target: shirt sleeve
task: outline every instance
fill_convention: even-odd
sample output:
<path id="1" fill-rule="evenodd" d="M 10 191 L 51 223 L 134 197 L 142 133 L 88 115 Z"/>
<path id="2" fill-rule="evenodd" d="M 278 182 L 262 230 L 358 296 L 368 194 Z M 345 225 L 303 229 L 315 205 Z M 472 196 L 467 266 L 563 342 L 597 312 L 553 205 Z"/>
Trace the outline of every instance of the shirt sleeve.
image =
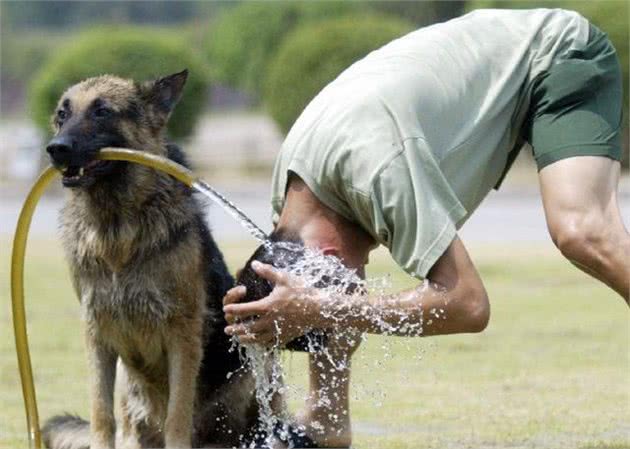
<path id="1" fill-rule="evenodd" d="M 457 223 L 466 215 L 466 211 L 449 186 L 431 153 L 420 147 L 422 141 L 412 140 L 405 142 L 405 149 L 385 167 L 374 180 L 370 194 L 356 212 L 358 220 L 377 240 L 388 248 L 394 260 L 409 274 L 418 278 L 425 278 L 431 268 L 448 247 L 457 234 Z"/>

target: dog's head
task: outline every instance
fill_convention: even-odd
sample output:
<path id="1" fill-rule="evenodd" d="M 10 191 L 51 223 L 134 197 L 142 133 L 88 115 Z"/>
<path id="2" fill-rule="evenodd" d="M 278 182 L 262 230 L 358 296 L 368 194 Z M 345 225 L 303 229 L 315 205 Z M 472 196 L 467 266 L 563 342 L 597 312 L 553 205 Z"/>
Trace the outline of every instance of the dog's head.
<path id="1" fill-rule="evenodd" d="M 62 96 L 52 117 L 52 125 L 55 134 L 46 149 L 54 166 L 63 171 L 62 184 L 67 187 L 83 187 L 90 186 L 99 179 L 113 174 L 125 164 L 115 161 L 99 161 L 94 158 L 100 149 L 107 147 L 125 147 L 165 155 L 165 150 L 162 133 L 173 109 L 180 97 L 189 72 L 184 71 L 149 82 L 141 83 L 108 75 L 91 78 L 69 88 Z"/>

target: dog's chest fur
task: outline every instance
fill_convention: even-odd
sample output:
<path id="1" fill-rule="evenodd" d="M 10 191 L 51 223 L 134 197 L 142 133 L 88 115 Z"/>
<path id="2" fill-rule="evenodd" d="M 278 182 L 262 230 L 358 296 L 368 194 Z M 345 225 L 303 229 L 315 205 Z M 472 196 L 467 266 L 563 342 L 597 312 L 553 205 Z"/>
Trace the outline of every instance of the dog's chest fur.
<path id="1" fill-rule="evenodd" d="M 103 198 L 85 192 L 73 193 L 62 213 L 62 234 L 74 281 L 88 328 L 98 332 L 101 337 L 112 344 L 123 359 L 139 358 L 133 354 L 125 357 L 130 348 L 142 348 L 151 353 L 160 351 L 152 347 L 171 320 L 182 314 L 193 314 L 204 317 L 205 293 L 202 286 L 191 285 L 191 291 L 197 290 L 197 299 L 182 298 L 180 287 L 186 278 L 194 277 L 200 257 L 190 219 L 194 214 L 190 201 L 164 179 L 156 178 L 160 188 L 147 192 L 135 192 L 130 199 L 115 193 Z"/>

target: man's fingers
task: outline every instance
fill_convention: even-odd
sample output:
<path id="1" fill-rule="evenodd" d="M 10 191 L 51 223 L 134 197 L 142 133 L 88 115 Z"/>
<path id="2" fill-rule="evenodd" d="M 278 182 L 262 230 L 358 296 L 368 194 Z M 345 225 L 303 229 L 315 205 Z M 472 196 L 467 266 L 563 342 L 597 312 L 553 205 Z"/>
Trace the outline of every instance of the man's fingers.
<path id="1" fill-rule="evenodd" d="M 226 334 L 237 338 L 240 344 L 250 344 L 254 343 L 266 345 L 274 344 L 276 340 L 275 331 L 275 327 L 272 320 L 257 320 L 246 323 L 242 323 L 228 326 L 225 330 Z"/>
<path id="2" fill-rule="evenodd" d="M 227 291 L 223 299 L 223 305 L 233 304 L 238 302 L 245 296 L 246 292 L 246 286 L 237 286 Z"/>
<path id="3" fill-rule="evenodd" d="M 230 314 L 234 316 L 234 319 L 238 319 L 242 320 L 248 317 L 252 317 L 258 315 L 263 315 L 269 311 L 269 301 L 266 297 L 261 300 L 238 304 L 229 304 L 224 306 L 223 310 L 226 315 Z"/>
<path id="4" fill-rule="evenodd" d="M 275 332 L 276 328 L 275 324 L 273 319 L 263 317 L 259 319 L 253 320 L 245 323 L 241 323 L 228 326 L 225 330 L 226 334 L 239 336 L 251 334 L 267 333 L 271 333 Z"/>
<path id="5" fill-rule="evenodd" d="M 272 265 L 264 264 L 258 261 L 252 262 L 252 267 L 257 274 L 267 280 L 277 285 L 279 284 L 284 285 L 288 283 L 288 276 L 284 273 L 280 271 L 275 269 Z"/>

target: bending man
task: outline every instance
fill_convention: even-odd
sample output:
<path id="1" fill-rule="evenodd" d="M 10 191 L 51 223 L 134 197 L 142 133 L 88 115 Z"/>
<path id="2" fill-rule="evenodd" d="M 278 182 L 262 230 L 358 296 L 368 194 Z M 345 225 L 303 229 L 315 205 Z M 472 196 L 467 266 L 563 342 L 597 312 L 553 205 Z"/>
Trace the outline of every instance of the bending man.
<path id="1" fill-rule="evenodd" d="M 446 318 L 422 329 L 425 335 L 483 331 L 489 321 L 490 307 L 484 285 L 456 232 L 493 187 L 498 187 L 524 141 L 531 144 L 537 164 L 548 229 L 555 244 L 570 261 L 629 300 L 630 238 L 619 213 L 616 190 L 620 172 L 622 95 L 621 73 L 615 51 L 605 34 L 572 11 L 540 9 L 536 10 L 480 10 L 454 20 L 415 31 L 392 42 L 352 65 L 313 99 L 292 127 L 277 159 L 272 182 L 275 238 L 295 240 L 338 256 L 347 265 L 362 273 L 371 250 L 381 243 L 389 249 L 394 260 L 410 275 L 431 281 L 431 287 L 400 292 L 381 302 L 365 296 L 344 305 L 343 326 L 363 332 L 384 332 L 373 316 L 396 327 L 402 312 L 411 321 L 427 317 L 430 309 L 444 309 Z M 246 342 L 287 342 L 311 329 L 328 329 L 339 325 L 326 311 L 335 301 L 312 290 L 304 292 L 297 283 L 265 264 L 247 268 L 276 285 L 272 293 L 256 302 L 238 304 L 245 292 L 242 286 L 229 292 L 224 311 L 231 325 L 225 330 Z M 338 387 L 334 405 L 317 400 L 323 377 L 315 353 L 311 357 L 311 396 L 303 420 L 311 437 L 322 446 L 350 445 L 351 437 L 347 397 L 348 381 Z M 349 357 L 353 349 L 338 344 L 340 357 Z M 328 416 L 337 414 L 343 418 L 332 422 Z M 247 325 L 235 321 L 254 317 Z"/>

